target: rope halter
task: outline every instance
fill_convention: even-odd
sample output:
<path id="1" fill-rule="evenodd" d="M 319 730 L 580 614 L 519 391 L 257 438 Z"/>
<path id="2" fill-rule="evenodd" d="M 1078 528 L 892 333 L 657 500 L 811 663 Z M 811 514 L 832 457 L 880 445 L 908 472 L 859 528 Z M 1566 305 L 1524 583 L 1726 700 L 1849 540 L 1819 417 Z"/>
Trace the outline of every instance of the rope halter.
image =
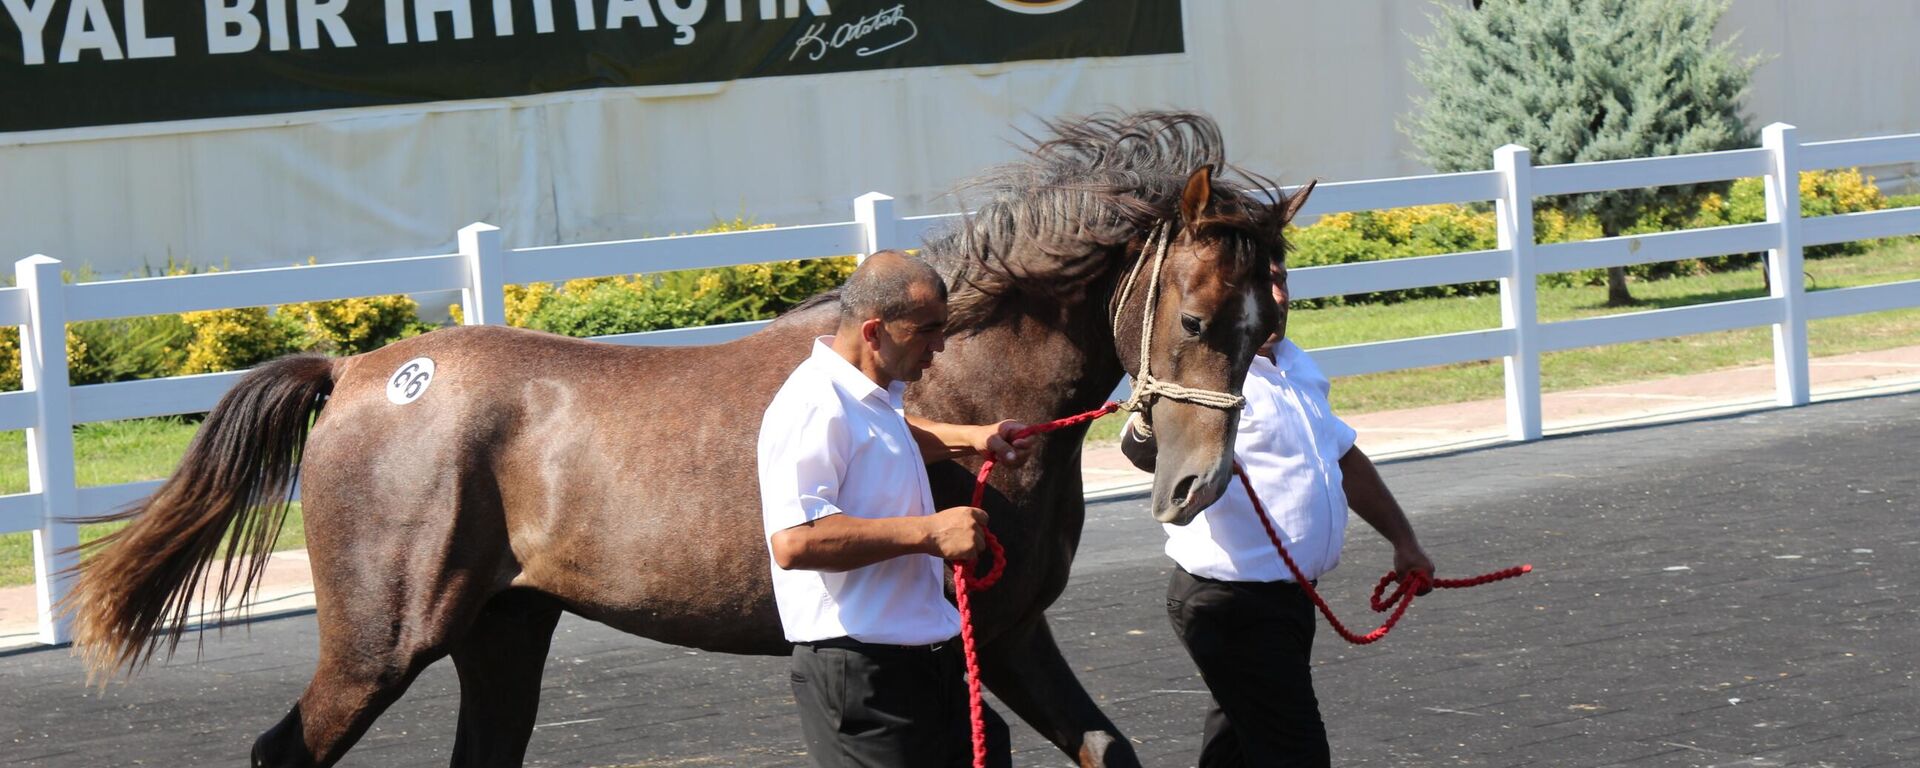
<path id="1" fill-rule="evenodd" d="M 1118 406 L 1124 411 L 1142 412 L 1151 405 L 1153 398 L 1160 397 L 1223 410 L 1238 409 L 1244 404 L 1245 398 L 1240 394 L 1187 387 L 1155 378 L 1150 372 L 1151 349 L 1161 271 L 1172 242 L 1172 220 L 1162 220 L 1150 233 L 1141 256 L 1129 271 L 1122 285 L 1115 310 L 1113 326 L 1118 333 L 1120 314 L 1124 310 L 1139 272 L 1146 262 L 1148 253 L 1152 253 L 1153 266 L 1144 296 L 1139 362 L 1130 397 Z"/>

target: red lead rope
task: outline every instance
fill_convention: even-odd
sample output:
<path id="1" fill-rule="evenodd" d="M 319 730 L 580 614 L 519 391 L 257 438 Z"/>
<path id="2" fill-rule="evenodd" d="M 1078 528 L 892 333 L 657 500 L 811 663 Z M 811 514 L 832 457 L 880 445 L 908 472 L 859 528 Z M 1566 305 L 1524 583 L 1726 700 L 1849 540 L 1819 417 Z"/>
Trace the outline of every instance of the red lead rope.
<path id="1" fill-rule="evenodd" d="M 1414 571 L 1409 579 L 1403 582 L 1395 571 L 1386 572 L 1375 588 L 1369 601 L 1374 612 L 1394 611 L 1380 627 L 1364 635 L 1354 633 L 1335 617 L 1330 608 L 1291 558 L 1243 468 L 1236 462 L 1234 466 L 1235 473 L 1243 485 L 1270 540 L 1299 585 L 1340 636 L 1352 644 L 1363 645 L 1372 643 L 1385 637 L 1413 603 L 1414 595 L 1427 588 L 1466 588 L 1516 577 L 1531 572 L 1531 565 L 1522 565 L 1463 579 L 1434 579 L 1421 571 Z M 1390 596 L 1382 597 L 1387 587 L 1397 581 L 1401 583 Z"/>
<path id="2" fill-rule="evenodd" d="M 1368 644 L 1385 637 L 1412 604 L 1414 594 L 1426 588 L 1463 588 L 1513 578 L 1532 571 L 1527 564 L 1464 579 L 1434 579 L 1416 571 L 1409 580 L 1400 583 L 1391 595 L 1382 596 L 1388 586 L 1401 579 L 1390 570 L 1375 587 L 1370 601 L 1374 612 L 1394 611 L 1380 627 L 1364 635 L 1353 634 L 1339 620 L 1292 560 L 1244 471 L 1236 461 L 1235 469 L 1269 538 L 1294 577 L 1338 634 L 1353 644 Z M 990 530 L 984 533 L 992 563 L 986 574 L 975 574 L 975 562 L 953 563 L 957 610 L 961 619 L 961 636 L 968 678 L 974 768 L 985 768 L 986 748 L 983 705 L 969 594 L 992 587 L 1003 574 L 1005 563 L 1004 548 Z M 1015 440 L 1096 419 L 1119 410 L 1121 404 L 1109 401 L 1101 408 L 1038 425 L 1031 425 L 1013 435 Z M 988 456 L 978 472 L 971 505 L 980 508 L 995 460 Z"/>
<path id="3" fill-rule="evenodd" d="M 953 564 L 956 604 L 961 620 L 961 637 L 967 671 L 974 768 L 985 768 L 987 750 L 984 723 L 984 712 L 979 671 L 974 638 L 969 592 L 989 589 L 998 581 L 1004 570 L 1005 562 L 1004 549 L 990 530 L 985 530 L 985 541 L 991 554 L 991 566 L 983 576 L 975 573 L 975 562 L 957 562 Z M 1109 402 L 1099 409 L 1037 425 L 1031 425 L 1015 433 L 1013 441 L 1092 420 L 1117 411 L 1121 404 Z M 971 504 L 977 508 L 982 505 L 989 475 L 996 462 L 989 456 L 983 463 L 977 476 Z"/>

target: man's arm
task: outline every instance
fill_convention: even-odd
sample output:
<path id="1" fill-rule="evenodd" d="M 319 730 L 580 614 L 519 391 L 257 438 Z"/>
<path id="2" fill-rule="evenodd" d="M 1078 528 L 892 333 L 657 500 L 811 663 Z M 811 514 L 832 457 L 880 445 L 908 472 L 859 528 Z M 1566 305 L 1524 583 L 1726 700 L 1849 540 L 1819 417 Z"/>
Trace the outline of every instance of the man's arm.
<path id="1" fill-rule="evenodd" d="M 1120 443 L 1121 452 L 1136 468 L 1148 472 L 1155 472 L 1157 449 L 1157 445 L 1150 428 L 1146 426 L 1140 414 L 1131 414 L 1123 427 Z"/>
<path id="2" fill-rule="evenodd" d="M 871 519 L 836 513 L 775 532 L 768 540 L 775 564 L 784 570 L 847 571 L 908 554 L 927 554 L 950 560 L 972 560 L 984 547 L 985 511 L 970 507 L 954 507 L 933 515 Z"/>
<path id="3" fill-rule="evenodd" d="M 1033 435 L 1013 441 L 1012 435 L 1026 427 L 1023 423 L 1007 420 L 985 425 L 968 425 L 950 424 L 909 416 L 907 420 L 908 426 L 925 460 L 930 463 L 974 455 L 989 456 L 1004 464 L 1017 466 L 1027 459 L 1034 441 Z"/>
<path id="4" fill-rule="evenodd" d="M 1435 570 L 1433 564 L 1418 543 L 1411 525 L 1371 460 L 1356 446 L 1343 455 L 1339 462 L 1343 477 L 1342 483 L 1350 508 L 1394 546 L 1394 570 L 1405 577 L 1415 570 L 1424 571 L 1430 578 Z"/>

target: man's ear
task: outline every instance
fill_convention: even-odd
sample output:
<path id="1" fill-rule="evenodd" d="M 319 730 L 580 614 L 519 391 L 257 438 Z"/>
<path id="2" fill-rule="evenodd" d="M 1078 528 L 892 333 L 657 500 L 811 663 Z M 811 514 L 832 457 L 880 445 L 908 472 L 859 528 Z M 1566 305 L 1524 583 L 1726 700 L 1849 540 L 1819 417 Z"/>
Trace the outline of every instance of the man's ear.
<path id="1" fill-rule="evenodd" d="M 869 345 L 877 349 L 879 337 L 884 328 L 884 322 L 878 318 L 872 318 L 863 322 L 860 327 L 862 339 Z"/>

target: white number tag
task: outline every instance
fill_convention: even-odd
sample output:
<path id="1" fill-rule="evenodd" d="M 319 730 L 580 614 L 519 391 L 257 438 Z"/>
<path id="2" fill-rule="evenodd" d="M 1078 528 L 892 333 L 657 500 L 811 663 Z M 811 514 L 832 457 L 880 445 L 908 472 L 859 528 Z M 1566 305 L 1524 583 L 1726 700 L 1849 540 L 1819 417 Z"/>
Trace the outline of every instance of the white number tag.
<path id="1" fill-rule="evenodd" d="M 431 358 L 421 357 L 407 362 L 391 376 L 386 387 L 386 394 L 391 403 L 402 405 L 410 403 L 422 396 L 428 388 L 434 374 L 435 366 Z"/>

